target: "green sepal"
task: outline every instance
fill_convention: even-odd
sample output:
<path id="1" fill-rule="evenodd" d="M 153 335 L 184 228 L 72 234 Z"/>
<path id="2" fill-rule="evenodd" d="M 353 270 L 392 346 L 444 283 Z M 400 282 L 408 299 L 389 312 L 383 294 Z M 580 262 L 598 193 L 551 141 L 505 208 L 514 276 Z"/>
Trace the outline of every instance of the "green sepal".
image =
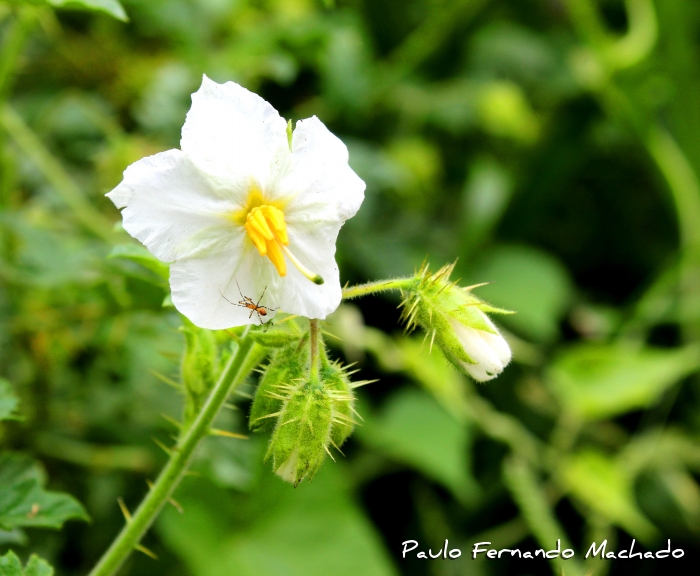
<path id="1" fill-rule="evenodd" d="M 331 438 L 333 407 L 332 398 L 320 383 L 302 382 L 290 391 L 283 407 L 268 448 L 266 458 L 272 458 L 274 472 L 284 480 L 296 485 L 304 479 L 311 479 L 319 470 L 325 459 Z"/>
<path id="2" fill-rule="evenodd" d="M 308 345 L 297 336 L 296 340 L 286 346 L 275 351 L 267 365 L 264 369 L 252 404 L 249 419 L 249 428 L 255 432 L 269 431 L 275 428 L 277 415 L 281 411 L 287 392 L 285 386 L 294 386 L 301 379 L 305 377 L 308 371 L 309 355 Z"/>
<path id="3" fill-rule="evenodd" d="M 286 131 L 288 142 L 288 144 L 290 152 L 292 151 L 293 141 L 293 129 L 292 120 L 290 119 L 287 124 Z"/>
<path id="4" fill-rule="evenodd" d="M 215 334 L 210 330 L 199 328 L 183 317 L 183 325 L 181 329 L 185 337 L 186 342 L 181 364 L 181 380 L 186 393 L 183 420 L 183 425 L 186 429 L 199 413 L 216 381 L 218 370 L 218 352 Z"/>
<path id="5" fill-rule="evenodd" d="M 274 348 L 280 348 L 295 342 L 299 342 L 300 335 L 288 331 L 276 330 L 272 330 L 267 332 L 259 331 L 251 332 L 250 335 L 251 339 L 263 346 Z"/>
<path id="6" fill-rule="evenodd" d="M 338 363 L 331 363 L 321 369 L 321 379 L 325 387 L 329 392 L 333 401 L 332 405 L 333 411 L 333 421 L 331 433 L 331 440 L 334 446 L 339 449 L 352 433 L 355 427 L 354 414 L 354 408 L 355 400 L 348 375 Z"/>

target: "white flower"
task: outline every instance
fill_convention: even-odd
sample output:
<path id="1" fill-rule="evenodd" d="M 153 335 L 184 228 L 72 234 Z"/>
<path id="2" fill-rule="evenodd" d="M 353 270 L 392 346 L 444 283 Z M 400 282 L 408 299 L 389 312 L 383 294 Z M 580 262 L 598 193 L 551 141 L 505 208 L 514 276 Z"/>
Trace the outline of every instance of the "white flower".
<path id="1" fill-rule="evenodd" d="M 493 333 L 477 329 L 466 325 L 453 318 L 448 317 L 448 321 L 464 352 L 474 363 L 469 363 L 459 358 L 455 359 L 463 369 L 477 381 L 482 382 L 490 380 L 499 375 L 511 360 L 511 351 L 506 341 L 485 313 L 478 310 L 476 311 L 483 316 L 483 321 L 489 325 L 494 331 Z"/>
<path id="2" fill-rule="evenodd" d="M 339 273 L 335 258 L 335 242 L 342 223 L 356 213 L 364 197 L 365 183 L 349 168 L 347 147 L 315 117 L 299 121 L 289 141 L 286 122 L 268 102 L 231 81 L 220 85 L 204 76 L 200 89 L 192 96 L 192 105 L 182 131 L 181 150 L 171 150 L 142 159 L 126 169 L 122 183 L 107 195 L 122 210 L 124 228 L 160 259 L 171 263 L 170 281 L 174 306 L 196 325 L 213 330 L 260 321 L 254 310 L 236 304 L 248 297 L 268 311 L 270 317 L 275 309 L 312 318 L 324 318 L 338 307 L 341 297 Z"/>

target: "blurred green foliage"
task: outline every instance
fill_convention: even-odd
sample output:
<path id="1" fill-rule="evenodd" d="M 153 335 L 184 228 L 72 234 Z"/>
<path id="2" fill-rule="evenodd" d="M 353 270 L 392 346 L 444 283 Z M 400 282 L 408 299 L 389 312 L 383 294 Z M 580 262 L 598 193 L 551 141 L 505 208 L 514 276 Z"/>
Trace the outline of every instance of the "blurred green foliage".
<path id="1" fill-rule="evenodd" d="M 358 408 L 367 422 L 313 481 L 294 490 L 262 466 L 265 437 L 207 439 L 193 464 L 198 477 L 188 478 L 143 544 L 160 558 L 135 555 L 121 573 L 141 576 L 392 574 L 443 576 L 462 574 L 628 573 L 622 563 L 576 559 L 564 562 L 471 561 L 468 552 L 475 541 L 491 541 L 493 547 L 552 548 L 559 537 L 584 554 L 593 540 L 625 548 L 634 537 L 651 548 L 670 538 L 692 558 L 700 552 L 700 382 L 697 377 L 700 334 L 700 4 L 686 0 L 227 0 L 86 0 L 0 3 L 0 378 L 0 418 L 3 455 L 27 481 L 29 511 L 7 516 L 2 502 L 18 484 L 0 474 L 0 543 L 25 558 L 34 550 L 65 575 L 87 573 L 124 522 L 117 498 L 133 509 L 166 458 L 153 441 L 167 444 L 182 409 L 177 383 L 184 340 L 175 311 L 167 305 L 167 271 L 119 228 L 117 210 L 102 196 L 119 182 L 125 166 L 146 155 L 177 146 L 184 115 L 204 73 L 219 82 L 234 80 L 259 93 L 292 120 L 316 114 L 349 145 L 351 165 L 368 184 L 364 207 L 342 230 L 337 256 L 344 282 L 408 274 L 428 256 L 435 268 L 456 258 L 463 283 L 491 282 L 475 294 L 519 314 L 499 318 L 516 359 L 500 378 L 482 387 L 467 381 L 415 335 L 398 335 L 396 303 L 389 295 L 342 306 L 326 328 L 341 338 L 334 351 L 382 382 L 365 388 Z M 401 543 L 412 538 L 437 551 L 446 539 L 464 551 L 459 561 L 401 559 Z M 217 425 L 244 433 L 249 404 L 242 396 Z M 31 505 L 58 499 L 68 508 L 46 520 Z M 68 522 L 61 531 L 34 530 L 86 514 L 66 492 L 84 504 L 93 523 Z M 4 557 L 13 574 L 44 574 L 36 559 L 25 570 L 14 556 Z M 634 566 L 635 573 L 662 573 L 664 563 Z"/>

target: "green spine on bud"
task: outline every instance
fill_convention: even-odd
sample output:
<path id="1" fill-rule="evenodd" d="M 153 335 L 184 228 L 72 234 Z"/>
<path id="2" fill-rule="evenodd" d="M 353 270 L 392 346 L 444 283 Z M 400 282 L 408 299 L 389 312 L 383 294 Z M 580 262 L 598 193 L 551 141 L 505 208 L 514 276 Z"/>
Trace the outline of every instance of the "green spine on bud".
<path id="1" fill-rule="evenodd" d="M 309 357 L 308 346 L 298 338 L 295 342 L 277 350 L 263 371 L 251 408 L 249 420 L 249 428 L 255 432 L 269 431 L 275 428 L 276 418 L 283 406 L 285 397 L 283 393 L 284 387 L 294 383 L 305 377 L 308 370 Z"/>
<path id="2" fill-rule="evenodd" d="M 473 295 L 471 291 L 475 286 L 464 288 L 449 280 L 455 264 L 445 265 L 432 275 L 425 263 L 416 276 L 414 284 L 404 289 L 404 298 L 401 304 L 403 311 L 402 318 L 406 323 L 409 330 L 419 326 L 425 330 L 431 346 L 436 342 L 450 362 L 462 371 L 479 381 L 485 381 L 496 377 L 510 361 L 511 353 L 507 344 L 486 313 L 509 314 L 513 312 L 493 307 Z"/>
<path id="3" fill-rule="evenodd" d="M 185 337 L 186 343 L 181 365 L 181 380 L 183 384 L 186 396 L 183 418 L 183 425 L 186 429 L 194 420 L 199 413 L 210 392 L 214 385 L 217 375 L 218 357 L 216 339 L 212 331 L 200 328 L 186 320 L 181 330 Z"/>
<path id="4" fill-rule="evenodd" d="M 331 438 L 333 414 L 333 399 L 322 384 L 305 381 L 295 386 L 291 385 L 286 387 L 287 396 L 272 437 L 266 457 L 272 457 L 274 470 L 277 475 L 296 486 L 305 478 L 311 479 L 320 468 L 325 458 Z"/>
<path id="5" fill-rule="evenodd" d="M 331 438 L 332 443 L 338 450 L 353 432 L 355 424 L 353 416 L 355 412 L 354 408 L 355 400 L 350 381 L 346 372 L 339 363 L 332 363 L 323 367 L 321 371 L 321 378 L 326 389 L 333 399 L 333 408 Z"/>

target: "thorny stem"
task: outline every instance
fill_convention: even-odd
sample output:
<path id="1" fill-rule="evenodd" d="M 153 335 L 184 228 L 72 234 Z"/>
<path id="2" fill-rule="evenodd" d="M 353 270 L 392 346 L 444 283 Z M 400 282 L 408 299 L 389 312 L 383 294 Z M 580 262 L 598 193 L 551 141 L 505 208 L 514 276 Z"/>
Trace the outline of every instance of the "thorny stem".
<path id="1" fill-rule="evenodd" d="M 92 571 L 89 576 L 113 576 L 135 548 L 179 483 L 187 470 L 195 450 L 203 438 L 208 435 L 212 423 L 231 392 L 242 383 L 251 366 L 247 361 L 255 342 L 248 336 L 251 327 L 247 327 L 241 337 L 237 350 L 233 353 L 200 413 L 172 450 L 170 459 L 147 495 L 110 547 Z"/>

